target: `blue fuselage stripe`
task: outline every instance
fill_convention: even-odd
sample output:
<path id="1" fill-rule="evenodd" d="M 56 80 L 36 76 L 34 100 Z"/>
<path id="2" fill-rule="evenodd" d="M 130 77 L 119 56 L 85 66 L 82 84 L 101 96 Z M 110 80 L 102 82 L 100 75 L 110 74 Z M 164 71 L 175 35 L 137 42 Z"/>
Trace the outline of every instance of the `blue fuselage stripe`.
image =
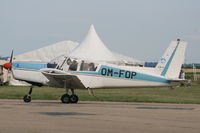
<path id="1" fill-rule="evenodd" d="M 35 70 L 39 70 L 43 68 L 47 68 L 47 64 L 46 63 L 42 63 L 28 62 L 13 62 L 13 64 L 12 64 L 14 68 L 21 69 Z"/>

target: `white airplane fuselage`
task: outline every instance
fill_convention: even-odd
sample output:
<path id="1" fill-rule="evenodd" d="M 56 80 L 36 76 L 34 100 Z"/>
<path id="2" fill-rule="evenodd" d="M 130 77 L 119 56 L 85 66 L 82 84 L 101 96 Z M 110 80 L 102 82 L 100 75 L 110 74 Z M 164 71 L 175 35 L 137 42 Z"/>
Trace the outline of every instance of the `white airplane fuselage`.
<path id="1" fill-rule="evenodd" d="M 52 82 L 53 82 L 52 78 L 50 77 L 54 77 L 56 81 L 56 77 L 62 76 L 63 77 L 58 79 L 67 80 L 65 81 L 70 82 L 71 80 L 70 75 L 76 76 L 84 87 L 82 88 L 122 88 L 139 87 L 144 86 L 148 87 L 157 86 L 170 86 L 170 80 L 162 76 L 154 74 L 155 72 L 155 68 L 138 67 L 130 66 L 132 67 L 126 66 L 120 66 L 107 64 L 103 65 L 99 65 L 96 71 L 66 71 L 55 69 L 51 69 L 47 68 L 42 70 L 44 75 Z"/>
<path id="2" fill-rule="evenodd" d="M 148 86 L 169 86 L 169 81 L 163 77 L 158 75 L 153 75 L 149 73 L 145 73 L 144 70 L 144 69 L 137 67 L 133 67 L 130 69 L 123 67 L 116 67 L 118 66 L 113 67 L 102 65 L 98 71 L 96 72 L 76 72 L 72 74 L 75 74 L 79 78 L 86 88 L 88 87 L 91 88 L 124 88 Z"/>

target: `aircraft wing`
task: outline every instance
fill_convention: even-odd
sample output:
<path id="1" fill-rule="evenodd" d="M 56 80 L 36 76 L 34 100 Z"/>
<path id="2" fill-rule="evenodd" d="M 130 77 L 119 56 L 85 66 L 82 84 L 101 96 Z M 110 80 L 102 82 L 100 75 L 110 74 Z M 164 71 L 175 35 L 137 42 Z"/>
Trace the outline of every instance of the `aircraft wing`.
<path id="1" fill-rule="evenodd" d="M 66 84 L 66 87 L 70 88 L 74 88 L 74 89 L 78 88 L 85 89 L 85 87 L 76 75 L 68 74 L 60 74 L 54 73 L 42 72 L 43 75 L 49 80 L 48 85 L 55 87 L 59 87 L 61 88 L 65 87 Z"/>

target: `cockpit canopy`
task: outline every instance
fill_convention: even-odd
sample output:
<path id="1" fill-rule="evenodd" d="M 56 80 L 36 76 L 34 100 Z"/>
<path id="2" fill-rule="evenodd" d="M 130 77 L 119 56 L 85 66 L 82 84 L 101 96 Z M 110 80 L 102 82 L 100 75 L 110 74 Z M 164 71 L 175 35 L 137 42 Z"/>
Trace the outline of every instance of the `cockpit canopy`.
<path id="1" fill-rule="evenodd" d="M 47 67 L 50 68 L 54 68 L 66 71 L 96 71 L 96 70 L 98 66 L 98 64 L 93 62 L 84 60 L 78 59 L 62 56 L 61 56 L 55 60 L 53 60 L 47 64 Z"/>

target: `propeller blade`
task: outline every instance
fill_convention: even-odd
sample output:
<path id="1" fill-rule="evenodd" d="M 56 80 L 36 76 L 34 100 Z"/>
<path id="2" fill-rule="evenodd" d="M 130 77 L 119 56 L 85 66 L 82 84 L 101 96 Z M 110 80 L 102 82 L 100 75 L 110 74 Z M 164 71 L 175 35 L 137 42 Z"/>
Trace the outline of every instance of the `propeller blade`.
<path id="1" fill-rule="evenodd" d="M 12 50 L 10 58 L 10 63 L 12 63 L 13 57 L 13 50 Z"/>

